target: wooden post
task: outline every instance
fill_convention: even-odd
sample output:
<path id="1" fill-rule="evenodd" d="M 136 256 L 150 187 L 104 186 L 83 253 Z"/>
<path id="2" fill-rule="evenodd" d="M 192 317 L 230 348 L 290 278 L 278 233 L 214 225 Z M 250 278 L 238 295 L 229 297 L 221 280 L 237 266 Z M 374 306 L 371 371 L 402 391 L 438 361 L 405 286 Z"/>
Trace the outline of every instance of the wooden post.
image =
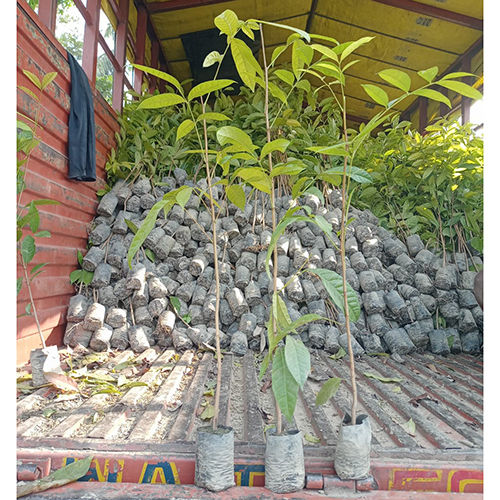
<path id="1" fill-rule="evenodd" d="M 57 0 L 39 0 L 38 15 L 41 21 L 47 26 L 49 30 L 54 34 L 56 26 L 57 6 Z"/>
<path id="2" fill-rule="evenodd" d="M 159 60 L 159 43 L 158 39 L 153 39 L 151 46 L 151 67 L 158 68 Z M 157 78 L 150 75 L 149 78 L 150 83 L 149 88 L 149 92 L 152 93 L 157 87 Z"/>
<path id="3" fill-rule="evenodd" d="M 419 97 L 419 130 L 420 134 L 424 134 L 425 133 L 425 129 L 428 123 L 428 112 L 427 114 L 428 108 L 428 102 L 427 98 L 421 97 Z"/>
<path id="4" fill-rule="evenodd" d="M 144 65 L 145 49 L 146 36 L 148 15 L 145 7 L 142 4 L 137 6 L 137 24 L 136 31 L 135 54 L 135 61 L 137 64 Z M 141 94 L 143 79 L 143 71 L 134 68 L 134 90 L 139 94 Z"/>
<path id="5" fill-rule="evenodd" d="M 129 5 L 129 0 L 121 0 L 118 7 L 117 18 L 116 41 L 115 56 L 118 62 L 119 68 L 114 68 L 112 102 L 112 107 L 119 113 L 121 112 L 123 105 L 124 79 L 125 69 L 127 37 Z"/>
<path id="6" fill-rule="evenodd" d="M 466 97 L 462 96 L 461 105 L 461 110 L 462 124 L 470 123 L 470 113 L 471 99 Z M 462 71 L 467 72 L 471 72 L 471 56 L 472 55 L 468 54 L 463 60 L 462 67 Z M 465 83 L 471 85 L 471 77 L 465 77 Z"/>
<path id="7" fill-rule="evenodd" d="M 87 11 L 90 22 L 86 22 L 84 33 L 83 51 L 82 60 L 82 66 L 90 82 L 91 86 L 95 87 L 96 77 L 96 69 L 99 25 L 99 19 L 101 0 L 87 0 Z"/>

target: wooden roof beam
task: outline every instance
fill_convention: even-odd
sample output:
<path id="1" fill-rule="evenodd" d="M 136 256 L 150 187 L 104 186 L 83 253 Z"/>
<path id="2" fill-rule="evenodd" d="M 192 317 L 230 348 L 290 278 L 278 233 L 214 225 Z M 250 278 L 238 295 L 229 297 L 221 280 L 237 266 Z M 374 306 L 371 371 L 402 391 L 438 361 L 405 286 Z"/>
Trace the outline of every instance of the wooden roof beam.
<path id="1" fill-rule="evenodd" d="M 152 14 L 160 13 L 202 6 L 210 5 L 227 2 L 232 0 L 170 0 L 166 1 L 159 1 L 147 3 L 148 11 Z"/>
<path id="2" fill-rule="evenodd" d="M 373 0 L 373 1 L 394 7 L 414 12 L 420 14 L 432 17 L 460 25 L 470 28 L 482 31 L 483 29 L 483 20 L 430 5 L 424 4 L 411 0 Z"/>
<path id="3" fill-rule="evenodd" d="M 308 32 L 310 31 L 313 19 L 317 9 L 318 0 L 312 0 L 311 5 L 310 11 L 308 17 L 306 24 L 305 31 Z"/>

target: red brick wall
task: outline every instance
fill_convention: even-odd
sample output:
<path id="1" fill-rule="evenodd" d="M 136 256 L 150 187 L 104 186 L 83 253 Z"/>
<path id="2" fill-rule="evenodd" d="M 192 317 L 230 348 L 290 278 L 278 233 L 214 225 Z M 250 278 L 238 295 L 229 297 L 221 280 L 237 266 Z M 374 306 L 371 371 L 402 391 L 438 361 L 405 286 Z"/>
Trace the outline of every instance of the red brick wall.
<path id="1" fill-rule="evenodd" d="M 70 272 L 78 268 L 77 249 L 84 250 L 87 242 L 87 225 L 94 218 L 97 202 L 96 191 L 104 186 L 105 180 L 104 166 L 109 152 L 115 143 L 114 134 L 119 128 L 115 113 L 96 90 L 94 96 L 97 160 L 97 181 L 92 183 L 72 181 L 67 178 L 68 165 L 67 158 L 68 124 L 70 105 L 70 72 L 65 50 L 55 37 L 40 21 L 24 0 L 17 1 L 17 84 L 37 91 L 21 70 L 26 69 L 39 76 L 55 71 L 59 74 L 47 88 L 42 97 L 39 121 L 43 128 L 38 133 L 41 143 L 33 152 L 27 168 L 26 181 L 27 187 L 21 200 L 23 204 L 33 199 L 48 198 L 59 201 L 59 205 L 39 207 L 41 218 L 40 230 L 49 230 L 53 237 L 38 239 L 37 246 L 38 250 L 31 264 L 48 263 L 44 272 L 33 281 L 34 298 L 44 336 L 49 345 L 61 345 L 65 326 L 65 317 L 69 299 L 75 292 L 69 281 Z M 29 350 L 41 346 L 33 315 L 17 319 L 17 362 L 21 363 L 29 359 Z M 17 110 L 35 119 L 36 103 L 26 92 L 17 89 Z M 29 299 L 25 285 L 17 298 L 17 314 L 22 314 Z"/>

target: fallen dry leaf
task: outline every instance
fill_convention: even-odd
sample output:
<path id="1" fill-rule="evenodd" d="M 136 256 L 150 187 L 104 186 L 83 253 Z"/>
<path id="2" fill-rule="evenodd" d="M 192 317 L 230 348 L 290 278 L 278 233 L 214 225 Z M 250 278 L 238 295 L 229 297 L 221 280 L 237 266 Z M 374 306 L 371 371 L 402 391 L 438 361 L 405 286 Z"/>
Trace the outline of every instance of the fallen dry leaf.
<path id="1" fill-rule="evenodd" d="M 52 372 L 45 372 L 44 375 L 47 381 L 59 389 L 65 392 L 79 392 L 78 386 L 75 380 L 63 374 Z"/>

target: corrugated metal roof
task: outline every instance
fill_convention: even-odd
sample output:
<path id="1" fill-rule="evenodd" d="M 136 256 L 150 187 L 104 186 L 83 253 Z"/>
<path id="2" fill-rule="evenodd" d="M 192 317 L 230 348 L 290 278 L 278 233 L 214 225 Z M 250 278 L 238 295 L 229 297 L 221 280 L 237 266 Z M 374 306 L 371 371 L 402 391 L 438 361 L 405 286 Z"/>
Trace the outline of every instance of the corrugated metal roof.
<path id="1" fill-rule="evenodd" d="M 376 75 L 378 71 L 391 67 L 405 70 L 411 77 L 415 85 L 419 81 L 416 71 L 438 65 L 441 74 L 453 69 L 454 64 L 459 66 L 467 53 L 473 57 L 471 70 L 482 75 L 482 34 L 483 2 L 464 0 L 284 0 L 139 0 L 147 9 L 167 63 L 169 72 L 182 81 L 191 77 L 191 69 L 182 44 L 181 35 L 214 28 L 213 19 L 227 8 L 233 10 L 240 19 L 256 18 L 291 25 L 313 33 L 327 35 L 343 42 L 366 36 L 375 36 L 374 40 L 358 49 L 356 58 L 361 62 L 349 68 L 348 89 L 350 114 L 364 120 L 371 118 L 380 109 L 369 100 L 361 87 L 362 83 L 378 83 L 391 95 L 391 88 Z M 266 44 L 270 54 L 275 46 L 285 42 L 289 32 L 266 26 L 264 31 Z M 407 109 L 412 105 L 412 100 L 406 100 L 402 109 Z M 207 53 L 213 49 L 206 47 Z"/>

